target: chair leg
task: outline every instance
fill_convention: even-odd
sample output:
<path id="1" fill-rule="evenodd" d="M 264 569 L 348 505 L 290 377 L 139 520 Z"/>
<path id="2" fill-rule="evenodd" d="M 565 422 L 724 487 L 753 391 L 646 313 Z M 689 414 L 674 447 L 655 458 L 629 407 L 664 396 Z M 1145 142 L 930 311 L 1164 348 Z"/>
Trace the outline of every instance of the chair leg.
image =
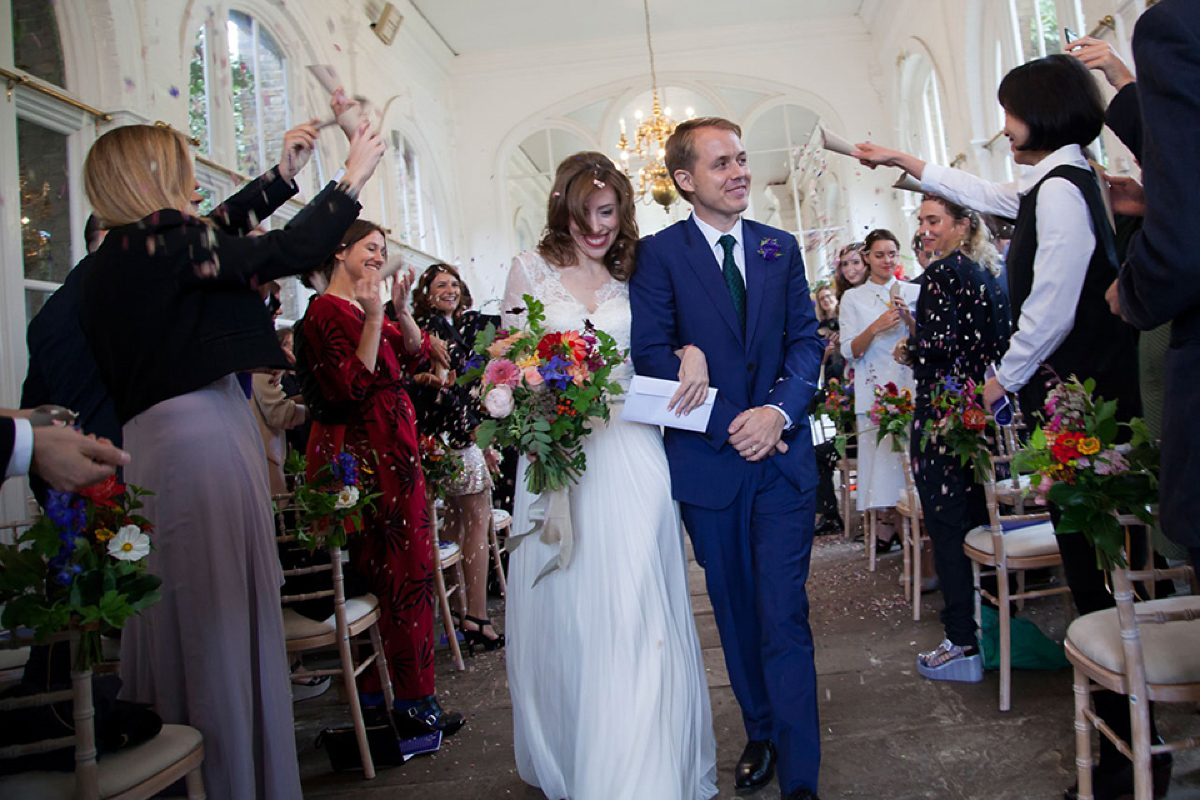
<path id="1" fill-rule="evenodd" d="M 1077 800 L 1093 800 L 1092 777 L 1092 767 L 1091 724 L 1087 715 L 1090 705 L 1090 681 L 1079 667 L 1074 667 L 1074 685 L 1076 748 L 1077 786 L 1078 786 Z"/>
<path id="2" fill-rule="evenodd" d="M 439 562 L 435 562 L 434 578 L 436 591 L 443 618 L 445 631 L 456 669 L 460 671 L 465 671 L 465 666 L 458 643 L 445 584 L 445 579 Z"/>
<path id="3" fill-rule="evenodd" d="M 375 657 L 376 667 L 385 698 L 386 708 L 394 708 L 395 695 L 387 660 L 377 622 L 368 629 L 371 644 Z"/>
<path id="4" fill-rule="evenodd" d="M 1151 742 L 1148 698 L 1130 694 L 1129 699 L 1131 722 L 1131 742 L 1133 753 L 1135 800 L 1153 800 L 1154 796 L 1151 762 Z"/>
<path id="5" fill-rule="evenodd" d="M 982 630 L 982 607 L 981 578 L 982 570 L 979 562 L 972 560 L 973 585 L 975 590 L 974 599 L 974 609 L 975 623 L 978 629 Z"/>
<path id="6" fill-rule="evenodd" d="M 204 788 L 202 770 L 202 766 L 198 766 L 185 776 L 185 783 L 188 800 L 206 800 L 207 796 Z"/>
<path id="7" fill-rule="evenodd" d="M 491 555 L 494 559 L 495 563 L 495 571 L 500 589 L 501 596 L 506 598 L 506 578 L 501 557 L 501 552 L 498 540 L 498 533 L 495 527 L 494 520 L 489 520 L 489 544 L 491 551 Z"/>
<path id="8" fill-rule="evenodd" d="M 1006 711 L 1011 709 L 1011 632 L 1010 606 L 1007 567 L 1002 564 L 997 567 L 996 574 L 998 589 L 1000 656 L 1000 711 Z"/>
<path id="9" fill-rule="evenodd" d="M 864 542 L 868 556 L 869 571 L 873 573 L 876 569 L 876 558 L 875 545 L 877 533 L 877 513 L 874 509 L 866 511 L 866 519 L 867 531 L 864 537 Z"/>
<path id="10" fill-rule="evenodd" d="M 354 675 L 355 669 L 352 657 L 349 637 L 344 637 L 339 642 L 339 652 L 343 682 L 351 714 L 365 779 L 370 780 L 375 777 L 375 771 L 368 743 L 363 715 Z"/>
<path id="11" fill-rule="evenodd" d="M 911 521 L 911 526 L 914 530 L 913 542 L 912 589 L 912 595 L 913 621 L 920 621 L 922 598 L 922 571 L 923 549 L 919 519 Z"/>
<path id="12" fill-rule="evenodd" d="M 1022 570 L 1017 572 L 1017 582 L 1018 596 L 1016 601 L 1018 609 L 1023 611 L 1025 607 L 1025 600 L 1024 596 L 1026 589 L 1026 572 Z"/>

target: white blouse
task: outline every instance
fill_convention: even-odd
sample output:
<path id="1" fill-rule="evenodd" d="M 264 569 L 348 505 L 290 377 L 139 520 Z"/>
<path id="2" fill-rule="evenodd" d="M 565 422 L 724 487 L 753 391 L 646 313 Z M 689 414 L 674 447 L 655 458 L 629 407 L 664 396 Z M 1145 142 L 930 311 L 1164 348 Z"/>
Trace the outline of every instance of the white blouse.
<path id="1" fill-rule="evenodd" d="M 908 327 L 903 321 L 875 336 L 861 358 L 854 358 L 850 344 L 890 307 L 892 286 L 898 285 L 902 297 L 910 310 L 915 310 L 920 290 L 920 285 L 900 282 L 893 278 L 886 284 L 880 285 L 869 280 L 865 283 L 846 292 L 840 304 L 839 321 L 843 356 L 854 369 L 855 413 L 867 414 L 874 402 L 874 388 L 893 381 L 900 388 L 915 390 L 915 380 L 911 368 L 896 362 L 893 353 L 896 344 L 909 335 Z"/>

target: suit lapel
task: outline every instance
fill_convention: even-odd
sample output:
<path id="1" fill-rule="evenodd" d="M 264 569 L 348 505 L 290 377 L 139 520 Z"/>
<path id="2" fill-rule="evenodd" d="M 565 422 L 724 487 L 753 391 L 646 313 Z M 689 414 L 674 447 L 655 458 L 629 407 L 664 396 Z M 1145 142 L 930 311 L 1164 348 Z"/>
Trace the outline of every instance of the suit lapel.
<path id="1" fill-rule="evenodd" d="M 732 299 L 723 278 L 721 265 L 704 237 L 690 217 L 684 224 L 685 259 L 695 274 L 700 285 L 704 288 L 723 319 L 744 346 L 746 340 L 734 308 Z"/>
<path id="2" fill-rule="evenodd" d="M 764 258 L 758 253 L 760 237 L 750 221 L 743 219 L 744 255 L 746 270 L 747 298 L 746 342 L 753 341 L 757 322 L 761 312 L 768 265 Z"/>

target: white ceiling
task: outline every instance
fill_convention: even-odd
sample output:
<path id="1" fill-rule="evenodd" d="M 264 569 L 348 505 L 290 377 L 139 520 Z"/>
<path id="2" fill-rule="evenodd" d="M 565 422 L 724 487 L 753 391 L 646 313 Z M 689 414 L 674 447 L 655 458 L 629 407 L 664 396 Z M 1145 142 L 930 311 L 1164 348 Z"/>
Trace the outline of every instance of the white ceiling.
<path id="1" fill-rule="evenodd" d="M 492 51 L 553 44 L 580 43 L 645 35 L 643 0 L 408 0 L 456 53 L 465 55 Z M 864 0 L 649 0 L 652 35 L 708 30 L 735 25 L 768 24 L 848 17 L 858 14 Z"/>

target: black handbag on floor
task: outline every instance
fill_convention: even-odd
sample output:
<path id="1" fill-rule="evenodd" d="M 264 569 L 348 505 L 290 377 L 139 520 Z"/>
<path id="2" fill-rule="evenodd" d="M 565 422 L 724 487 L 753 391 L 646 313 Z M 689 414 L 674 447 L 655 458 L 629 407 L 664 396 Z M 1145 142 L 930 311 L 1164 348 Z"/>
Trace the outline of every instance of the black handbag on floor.
<path id="1" fill-rule="evenodd" d="M 362 761 L 359 751 L 354 726 L 340 728 L 325 728 L 318 735 L 314 746 L 326 749 L 333 770 L 340 771 L 362 769 Z M 380 725 L 367 725 L 366 732 L 370 752 L 375 767 L 400 766 L 405 760 L 401 752 L 397 736 L 391 725 L 385 723 Z"/>

